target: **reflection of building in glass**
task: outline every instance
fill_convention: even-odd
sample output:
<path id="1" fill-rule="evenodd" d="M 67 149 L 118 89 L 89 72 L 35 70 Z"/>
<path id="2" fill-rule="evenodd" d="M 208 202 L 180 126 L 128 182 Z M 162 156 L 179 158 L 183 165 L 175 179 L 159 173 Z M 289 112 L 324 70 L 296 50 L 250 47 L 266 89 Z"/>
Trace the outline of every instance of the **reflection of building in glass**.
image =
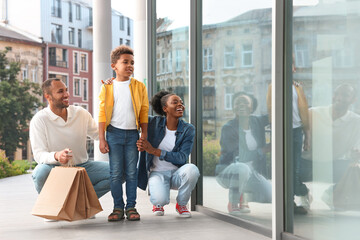
<path id="1" fill-rule="evenodd" d="M 232 107 L 232 95 L 238 91 L 246 91 L 254 94 L 259 101 L 258 113 L 266 113 L 266 107 L 265 100 L 267 88 L 271 77 L 271 9 L 264 9 L 251 11 L 222 23 L 203 26 L 203 54 L 202 58 L 203 68 L 203 128 L 205 133 L 218 133 L 224 121 L 228 120 L 233 116 Z M 188 97 L 188 56 L 188 28 L 180 28 L 170 31 L 166 31 L 164 26 L 171 26 L 171 21 L 164 19 L 158 19 L 158 25 L 157 42 L 156 56 L 157 64 L 157 76 L 158 88 L 172 90 L 185 99 L 185 104 Z"/>
<path id="2" fill-rule="evenodd" d="M 203 26 L 202 44 L 203 84 L 203 128 L 205 133 L 217 133 L 224 122 L 233 116 L 232 107 L 232 96 L 235 92 L 244 91 L 254 94 L 260 104 L 255 114 L 266 114 L 266 92 L 271 80 L 271 9 L 256 9 L 244 13 L 227 21 Z M 331 91 L 342 82 L 347 82 L 359 88 L 357 60 L 354 54 L 355 43 L 359 9 L 358 4 L 349 2 L 347 6 L 353 13 L 352 17 L 348 18 L 348 12 L 335 11 L 340 8 L 344 8 L 344 4 L 319 4 L 315 6 L 294 8 L 293 29 L 293 50 L 296 72 L 293 76 L 294 80 L 302 82 L 310 106 L 331 104 Z M 170 28 L 172 21 L 165 19 L 158 19 L 157 28 L 157 45 L 156 52 L 158 89 L 167 89 L 177 92 L 187 101 L 188 95 L 188 28 L 179 28 L 171 31 L 165 29 Z M 322 72 L 324 68 L 333 69 L 331 73 Z M 328 96 L 324 97 L 317 93 L 324 92 L 325 88 Z M 360 113 L 360 103 L 354 107 Z"/>
<path id="3" fill-rule="evenodd" d="M 157 19 L 156 56 L 157 90 L 163 89 L 174 92 L 183 99 L 186 107 L 189 103 L 189 38 L 188 27 L 179 28 L 174 30 L 165 30 L 171 25 L 172 21 L 166 19 Z M 187 119 L 189 108 L 187 108 L 184 117 Z"/>
<path id="4" fill-rule="evenodd" d="M 295 8 L 294 13 L 293 40 L 293 50 L 296 69 L 296 73 L 293 75 L 294 79 L 304 84 L 304 89 L 306 93 L 310 106 L 326 105 L 331 104 L 333 90 L 341 83 L 349 83 L 359 88 L 359 74 L 358 61 L 355 55 L 358 43 L 358 28 L 360 7 L 358 3 L 350 1 L 345 4 L 341 2 L 329 4 L 326 4 L 321 2 L 315 6 Z M 355 110 L 360 113 L 360 106 L 358 102 L 355 106 Z"/>

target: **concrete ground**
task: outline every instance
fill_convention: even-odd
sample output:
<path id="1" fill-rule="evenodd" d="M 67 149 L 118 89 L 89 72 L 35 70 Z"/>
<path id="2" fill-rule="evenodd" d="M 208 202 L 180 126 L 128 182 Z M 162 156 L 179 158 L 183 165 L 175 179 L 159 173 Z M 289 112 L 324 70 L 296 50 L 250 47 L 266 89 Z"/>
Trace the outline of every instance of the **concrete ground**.
<path id="1" fill-rule="evenodd" d="M 270 240 L 267 237 L 205 215 L 198 212 L 192 212 L 192 218 L 186 219 L 177 217 L 174 202 L 165 207 L 165 216 L 159 217 L 152 215 L 152 207 L 146 192 L 138 190 L 137 208 L 141 216 L 141 220 L 137 222 L 130 222 L 126 220 L 119 222 L 111 223 L 107 222 L 107 216 L 112 209 L 112 198 L 110 192 L 101 198 L 100 202 L 104 210 L 96 215 L 96 219 L 71 222 L 59 221 L 61 222 L 44 222 L 42 218 L 31 215 L 30 213 L 36 200 L 37 196 L 30 174 L 0 179 L 0 240 L 20 240 L 33 239 L 40 240 L 44 239 L 51 240 L 57 239 L 76 240 L 85 240 L 94 239 L 98 240 L 107 239 L 136 239 L 159 240 L 164 239 L 179 240 L 184 239 L 188 240 L 197 239 L 215 240 L 228 239 L 265 240 Z"/>

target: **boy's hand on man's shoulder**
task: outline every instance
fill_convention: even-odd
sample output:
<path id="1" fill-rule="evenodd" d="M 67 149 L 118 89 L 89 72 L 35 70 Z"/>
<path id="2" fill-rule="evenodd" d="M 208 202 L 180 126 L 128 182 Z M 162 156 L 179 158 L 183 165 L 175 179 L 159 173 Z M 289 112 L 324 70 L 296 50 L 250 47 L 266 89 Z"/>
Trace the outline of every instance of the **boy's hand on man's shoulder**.
<path id="1" fill-rule="evenodd" d="M 107 85 L 111 85 L 113 81 L 115 78 L 111 78 L 107 79 L 105 81 L 103 80 L 101 80 L 101 83 Z"/>

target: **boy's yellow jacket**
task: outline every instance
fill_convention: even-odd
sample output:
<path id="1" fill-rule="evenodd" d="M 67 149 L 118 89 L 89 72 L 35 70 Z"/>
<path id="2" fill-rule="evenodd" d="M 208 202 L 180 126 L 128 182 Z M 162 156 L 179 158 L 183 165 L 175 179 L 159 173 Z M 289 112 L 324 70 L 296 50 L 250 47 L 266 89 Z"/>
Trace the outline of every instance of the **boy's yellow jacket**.
<path id="1" fill-rule="evenodd" d="M 148 99 L 147 90 L 144 84 L 140 82 L 133 78 L 132 77 L 129 85 L 132 101 L 134 111 L 136 120 L 136 124 L 138 129 L 140 128 L 140 124 L 144 123 L 148 123 L 148 116 L 149 104 Z M 105 122 L 105 130 L 110 123 L 112 115 L 114 105 L 113 84 L 102 84 L 99 98 L 100 102 L 98 123 Z"/>
<path id="2" fill-rule="evenodd" d="M 294 81 L 293 84 L 297 93 L 298 97 L 298 105 L 300 118 L 303 125 L 304 130 L 309 130 L 310 125 L 309 116 L 309 112 L 308 105 L 304 91 L 302 87 L 299 83 Z M 271 83 L 268 88 L 268 92 L 266 97 L 269 116 L 269 119 L 271 123 L 271 106 L 272 108 L 271 99 Z"/>

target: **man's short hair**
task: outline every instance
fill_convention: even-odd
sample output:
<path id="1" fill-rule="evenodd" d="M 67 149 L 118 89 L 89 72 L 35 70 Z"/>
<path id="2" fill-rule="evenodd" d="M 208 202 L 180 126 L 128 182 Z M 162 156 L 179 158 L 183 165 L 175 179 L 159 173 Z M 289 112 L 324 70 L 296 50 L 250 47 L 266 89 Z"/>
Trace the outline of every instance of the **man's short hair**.
<path id="1" fill-rule="evenodd" d="M 120 59 L 121 55 L 126 54 L 134 55 L 133 49 L 126 45 L 121 45 L 112 50 L 110 56 L 111 60 L 111 64 L 116 64 L 116 62 Z"/>
<path id="2" fill-rule="evenodd" d="M 50 90 L 52 82 L 55 81 L 61 81 L 60 79 L 56 78 L 51 78 L 47 79 L 47 80 L 43 82 L 42 86 L 42 90 L 44 97 L 45 95 L 46 94 L 51 94 L 51 90 Z"/>

